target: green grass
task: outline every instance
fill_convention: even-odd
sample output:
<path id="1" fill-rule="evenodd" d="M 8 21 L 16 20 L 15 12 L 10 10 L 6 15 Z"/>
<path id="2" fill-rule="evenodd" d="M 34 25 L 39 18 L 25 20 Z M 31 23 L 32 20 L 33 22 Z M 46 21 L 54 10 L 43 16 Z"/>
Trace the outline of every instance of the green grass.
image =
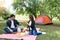
<path id="1" fill-rule="evenodd" d="M 44 35 L 39 35 L 36 40 L 60 40 L 60 27 L 49 25 L 47 26 L 37 26 L 41 28 L 41 31 L 48 33 Z"/>
<path id="2" fill-rule="evenodd" d="M 43 26 L 39 25 L 35 26 L 41 28 L 41 31 L 48 33 L 44 35 L 39 35 L 36 40 L 60 40 L 60 22 L 58 21 L 54 21 L 54 24 L 52 25 L 41 25 Z"/>
<path id="3" fill-rule="evenodd" d="M 54 25 L 37 25 L 35 26 L 41 28 L 42 33 L 43 32 L 46 32 L 48 34 L 42 35 L 38 35 L 37 39 L 35 40 L 60 40 L 60 22 L 56 21 L 54 21 Z M 3 29 L 5 27 L 5 23 L 0 23 L 0 29 Z M 2 32 L 4 31 L 0 31 L 0 34 L 4 33 Z M 6 40 L 4 39 L 0 39 L 1 40 Z"/>

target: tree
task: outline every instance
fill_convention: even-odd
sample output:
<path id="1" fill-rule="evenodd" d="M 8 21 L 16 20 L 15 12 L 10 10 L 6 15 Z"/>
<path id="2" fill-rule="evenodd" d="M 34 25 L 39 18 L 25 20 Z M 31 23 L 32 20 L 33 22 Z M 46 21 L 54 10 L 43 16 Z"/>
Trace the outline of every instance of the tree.
<path id="1" fill-rule="evenodd" d="M 43 8 L 45 9 L 43 9 L 46 14 L 52 19 L 55 17 L 58 17 L 59 19 L 60 11 L 60 0 L 45 0 L 44 4 L 43 2 L 44 7 Z"/>
<path id="2" fill-rule="evenodd" d="M 2 19 L 7 19 L 9 17 L 10 13 L 10 12 L 3 7 L 0 7 L 0 17 L 4 18 Z"/>
<path id="3" fill-rule="evenodd" d="M 5 9 L 2 15 L 2 17 L 5 21 L 6 20 L 9 18 L 10 14 L 10 12 L 6 10 Z"/>
<path id="4" fill-rule="evenodd" d="M 13 6 L 17 13 L 20 14 L 20 13 L 25 14 L 26 11 L 28 15 L 29 14 L 33 14 L 36 18 L 37 13 L 38 15 L 40 11 L 40 13 L 45 13 L 47 15 L 52 19 L 55 17 L 59 18 L 60 20 L 60 0 L 14 0 Z"/>
<path id="5" fill-rule="evenodd" d="M 27 12 L 29 14 L 33 14 L 36 18 L 37 14 L 38 10 L 39 12 L 40 4 L 40 0 L 14 0 L 13 6 L 17 13 L 20 14 L 20 12 L 24 14 L 24 12 Z"/>

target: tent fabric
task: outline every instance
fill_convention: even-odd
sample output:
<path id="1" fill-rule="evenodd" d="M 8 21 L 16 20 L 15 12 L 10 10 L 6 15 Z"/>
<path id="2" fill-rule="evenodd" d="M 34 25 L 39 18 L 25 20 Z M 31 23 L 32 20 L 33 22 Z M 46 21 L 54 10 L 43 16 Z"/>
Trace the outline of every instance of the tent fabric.
<path id="1" fill-rule="evenodd" d="M 38 24 L 47 24 L 52 23 L 52 21 L 49 17 L 45 15 L 40 15 L 42 16 L 38 16 L 35 20 L 35 23 Z"/>

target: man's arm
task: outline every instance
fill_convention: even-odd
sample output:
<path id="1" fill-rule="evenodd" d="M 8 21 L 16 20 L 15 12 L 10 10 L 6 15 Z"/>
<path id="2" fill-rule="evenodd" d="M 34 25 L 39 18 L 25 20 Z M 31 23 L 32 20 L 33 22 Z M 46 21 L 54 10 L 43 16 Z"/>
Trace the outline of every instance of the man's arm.
<path id="1" fill-rule="evenodd" d="M 14 31 L 8 27 L 7 28 L 12 32 Z"/>
<path id="2" fill-rule="evenodd" d="M 20 23 L 19 23 L 16 19 L 16 22 L 18 26 L 22 24 Z"/>
<path id="3" fill-rule="evenodd" d="M 9 21 L 7 21 L 6 24 L 7 28 L 12 32 L 14 31 L 10 29 L 9 26 Z"/>
<path id="4" fill-rule="evenodd" d="M 15 20 L 18 25 L 20 25 L 18 21 L 16 20 Z"/>

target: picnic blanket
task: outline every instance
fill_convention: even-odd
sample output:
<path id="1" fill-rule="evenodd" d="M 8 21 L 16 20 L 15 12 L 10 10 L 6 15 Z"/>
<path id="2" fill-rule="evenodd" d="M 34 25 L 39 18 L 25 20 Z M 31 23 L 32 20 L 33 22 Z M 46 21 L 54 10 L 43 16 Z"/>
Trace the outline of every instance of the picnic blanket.
<path id="1" fill-rule="evenodd" d="M 16 34 L 2 34 L 1 36 L 0 34 L 0 38 L 12 39 L 16 39 L 21 40 L 19 39 L 28 40 L 36 40 L 36 37 L 38 36 L 28 35 L 20 37 L 17 37 Z"/>
<path id="2" fill-rule="evenodd" d="M 28 40 L 36 40 L 36 38 L 37 36 L 27 34 L 22 36 L 20 36 L 16 34 L 0 34 L 0 38 L 10 39 L 14 39 L 15 40 L 16 39 L 21 40 L 19 39 Z M 41 28 L 37 28 L 38 33 L 40 29 Z"/>

